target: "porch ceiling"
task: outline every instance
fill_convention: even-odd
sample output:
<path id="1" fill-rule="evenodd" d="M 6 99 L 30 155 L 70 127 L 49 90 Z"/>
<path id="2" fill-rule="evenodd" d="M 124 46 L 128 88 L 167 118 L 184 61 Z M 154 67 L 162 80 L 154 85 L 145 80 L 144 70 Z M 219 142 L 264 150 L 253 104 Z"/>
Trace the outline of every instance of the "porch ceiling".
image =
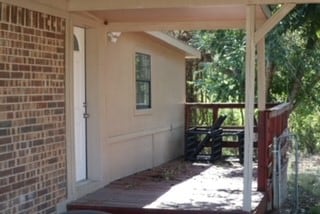
<path id="1" fill-rule="evenodd" d="M 132 9 L 149 8 L 147 9 L 156 8 L 185 8 L 204 7 L 208 7 L 216 5 L 257 5 L 280 4 L 292 3 L 297 4 L 316 3 L 320 3 L 320 0 L 89 0 L 68 0 L 68 7 L 70 11 L 99 10 L 107 10 L 128 9 Z"/>
<path id="2" fill-rule="evenodd" d="M 168 7 L 148 8 L 140 7 L 142 8 L 116 9 L 112 9 L 91 7 L 85 12 L 87 12 L 103 21 L 111 31 L 138 31 L 159 30 L 168 30 L 181 29 L 185 30 L 200 29 L 218 29 L 241 28 L 245 28 L 246 12 L 246 5 L 242 4 L 229 4 L 225 5 L 212 5 L 204 7 L 200 6 L 184 7 Z M 265 22 L 268 16 L 268 11 L 265 6 L 259 6 L 256 7 L 256 19 L 257 23 L 261 23 Z"/>
<path id="3" fill-rule="evenodd" d="M 245 5 L 218 5 L 216 6 L 205 7 L 181 8 L 165 8 L 135 9 L 113 10 L 97 10 L 91 12 L 99 18 L 109 21 L 107 22 L 156 22 L 161 21 L 165 22 L 179 21 L 177 22 L 202 21 L 224 21 L 245 20 Z M 261 8 L 259 6 L 257 9 L 257 18 L 261 20 L 265 20 L 265 16 Z"/>

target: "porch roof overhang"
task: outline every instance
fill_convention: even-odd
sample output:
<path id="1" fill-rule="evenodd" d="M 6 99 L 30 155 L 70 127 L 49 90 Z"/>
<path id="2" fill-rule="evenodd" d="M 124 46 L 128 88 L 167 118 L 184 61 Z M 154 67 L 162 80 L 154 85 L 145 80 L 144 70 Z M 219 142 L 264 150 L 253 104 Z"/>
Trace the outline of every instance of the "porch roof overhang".
<path id="1" fill-rule="evenodd" d="M 181 1 L 170 0 L 172 1 L 133 1 L 117 0 L 119 1 L 95 0 L 90 1 L 76 0 L 69 0 L 69 11 L 78 12 L 86 12 L 103 21 L 107 27 L 108 31 L 122 32 L 129 31 L 161 31 L 181 29 L 182 30 L 201 30 L 206 29 L 210 30 L 219 29 L 234 29 L 245 28 L 246 20 L 246 5 L 237 2 L 232 4 L 217 3 L 214 1 L 205 1 L 210 3 L 203 4 L 204 1 Z M 256 20 L 257 24 L 261 24 L 265 22 L 271 13 L 265 5 L 256 5 Z"/>
<path id="2" fill-rule="evenodd" d="M 156 31 L 146 31 L 145 33 L 153 37 L 162 41 L 167 44 L 184 53 L 185 57 L 188 58 L 200 58 L 201 56 L 201 52 L 196 49 L 177 39 L 170 36 L 165 33 L 160 32 Z"/>
<path id="3" fill-rule="evenodd" d="M 283 4 L 291 3 L 295 4 L 320 3 L 320 0 L 160 0 L 162 1 L 156 0 L 89 0 L 91 1 L 83 0 L 68 0 L 68 6 L 70 11 L 78 11 L 109 10 L 119 10 L 117 9 L 125 10 L 138 9 L 167 8 L 189 8 L 202 7 L 217 6 L 221 5 L 225 6 L 234 5 L 260 5 Z"/>

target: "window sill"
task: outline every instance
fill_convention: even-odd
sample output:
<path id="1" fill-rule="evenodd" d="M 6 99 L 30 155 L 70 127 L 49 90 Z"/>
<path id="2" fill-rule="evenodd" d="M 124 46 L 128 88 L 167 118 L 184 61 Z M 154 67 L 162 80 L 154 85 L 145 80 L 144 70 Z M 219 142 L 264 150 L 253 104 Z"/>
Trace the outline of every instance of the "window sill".
<path id="1" fill-rule="evenodd" d="M 137 116 L 151 115 L 152 113 L 152 109 L 135 109 L 135 111 L 134 115 Z"/>

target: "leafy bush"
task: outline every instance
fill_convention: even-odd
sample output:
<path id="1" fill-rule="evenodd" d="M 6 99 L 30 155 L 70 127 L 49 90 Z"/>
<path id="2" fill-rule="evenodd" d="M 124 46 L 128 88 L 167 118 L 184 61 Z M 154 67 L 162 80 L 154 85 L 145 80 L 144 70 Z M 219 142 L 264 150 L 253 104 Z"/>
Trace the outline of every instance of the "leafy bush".
<path id="1" fill-rule="evenodd" d="M 320 206 L 317 206 L 310 209 L 310 214 L 319 214 L 320 212 Z"/>
<path id="2" fill-rule="evenodd" d="M 305 106 L 297 108 L 291 115 L 290 120 L 290 126 L 292 131 L 298 136 L 300 149 L 305 152 L 308 153 L 312 154 L 319 153 L 320 151 L 320 112 L 316 110 L 318 109 L 313 109 L 313 111 L 311 111 Z"/>

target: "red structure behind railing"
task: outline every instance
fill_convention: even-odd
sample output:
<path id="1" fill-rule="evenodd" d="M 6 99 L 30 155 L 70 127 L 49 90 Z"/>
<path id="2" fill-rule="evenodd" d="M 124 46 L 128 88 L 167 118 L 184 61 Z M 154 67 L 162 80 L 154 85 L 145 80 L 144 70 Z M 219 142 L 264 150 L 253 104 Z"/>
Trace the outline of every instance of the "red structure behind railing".
<path id="1" fill-rule="evenodd" d="M 258 190 L 267 193 L 269 201 L 272 199 L 272 178 L 273 156 L 272 151 L 273 139 L 280 136 L 288 127 L 288 119 L 290 114 L 292 110 L 292 106 L 288 103 L 284 103 L 279 105 L 275 106 L 264 111 L 259 111 L 258 134 L 258 181 Z"/>

